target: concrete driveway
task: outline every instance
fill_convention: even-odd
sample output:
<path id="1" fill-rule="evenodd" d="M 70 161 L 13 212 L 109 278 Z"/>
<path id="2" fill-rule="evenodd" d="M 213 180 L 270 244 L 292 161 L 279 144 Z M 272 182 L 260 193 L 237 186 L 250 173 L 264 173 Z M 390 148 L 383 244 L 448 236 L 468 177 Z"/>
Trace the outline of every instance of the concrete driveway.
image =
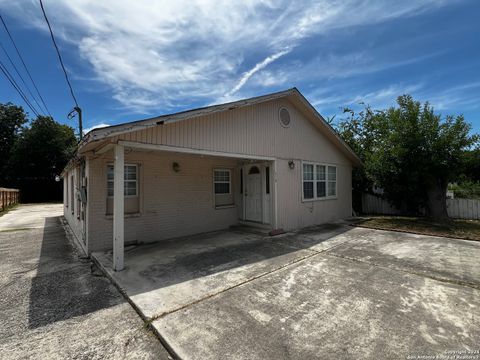
<path id="1" fill-rule="evenodd" d="M 92 275 L 90 260 L 80 258 L 67 239 L 61 221 L 63 206 L 59 204 L 21 205 L 0 218 L 0 359 L 119 359 L 123 358 L 142 359 L 170 359 L 169 355 L 152 332 L 146 330 L 144 324 L 130 305 L 107 279 L 98 271 Z"/>
<path id="2" fill-rule="evenodd" d="M 345 225 L 326 225 L 270 238 L 233 231 L 219 232 L 137 247 L 126 253 L 126 269 L 120 273 L 111 271 L 111 254 L 94 254 L 95 258 L 114 281 L 126 294 L 174 353 L 184 359 L 292 359 L 315 358 L 368 359 L 397 359 L 412 356 L 432 356 L 460 350 L 477 351 L 480 347 L 480 242 L 475 242 L 349 227 Z"/>

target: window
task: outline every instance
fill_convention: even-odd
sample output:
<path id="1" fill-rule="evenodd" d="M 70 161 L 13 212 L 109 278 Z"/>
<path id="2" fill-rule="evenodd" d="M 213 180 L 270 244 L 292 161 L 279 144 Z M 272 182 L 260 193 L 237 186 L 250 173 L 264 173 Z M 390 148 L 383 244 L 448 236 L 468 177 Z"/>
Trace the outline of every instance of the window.
<path id="1" fill-rule="evenodd" d="M 316 197 L 325 197 L 326 195 L 326 166 L 324 165 L 316 165 Z"/>
<path id="2" fill-rule="evenodd" d="M 332 198 L 336 197 L 336 166 L 310 163 L 303 163 L 303 199 L 306 200 Z"/>
<path id="3" fill-rule="evenodd" d="M 256 166 L 252 166 L 250 169 L 248 174 L 250 175 L 253 174 L 260 174 L 260 171 L 258 167 Z"/>
<path id="4" fill-rule="evenodd" d="M 328 196 L 336 196 L 336 167 L 334 166 L 328 166 Z"/>
<path id="5" fill-rule="evenodd" d="M 310 164 L 304 164 L 303 167 L 303 193 L 304 199 L 313 199 L 314 197 L 314 182 L 313 169 L 314 165 Z"/>
<path id="6" fill-rule="evenodd" d="M 124 197 L 136 197 L 138 194 L 138 166 L 129 164 L 124 166 Z M 114 193 L 114 165 L 107 165 L 107 193 L 108 197 L 113 197 Z"/>
<path id="7" fill-rule="evenodd" d="M 214 191 L 215 195 L 222 194 L 230 194 L 231 192 L 231 170 L 225 169 L 214 169 Z"/>

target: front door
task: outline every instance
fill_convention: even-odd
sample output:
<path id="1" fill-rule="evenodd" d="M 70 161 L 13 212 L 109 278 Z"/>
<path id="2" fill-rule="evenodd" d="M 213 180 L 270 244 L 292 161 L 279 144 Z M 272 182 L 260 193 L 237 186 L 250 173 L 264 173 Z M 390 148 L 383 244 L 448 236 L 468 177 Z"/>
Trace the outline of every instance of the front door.
<path id="1" fill-rule="evenodd" d="M 258 166 L 251 166 L 248 171 L 246 178 L 245 200 L 246 220 L 254 221 L 258 222 L 262 222 L 262 179 L 260 169 Z"/>

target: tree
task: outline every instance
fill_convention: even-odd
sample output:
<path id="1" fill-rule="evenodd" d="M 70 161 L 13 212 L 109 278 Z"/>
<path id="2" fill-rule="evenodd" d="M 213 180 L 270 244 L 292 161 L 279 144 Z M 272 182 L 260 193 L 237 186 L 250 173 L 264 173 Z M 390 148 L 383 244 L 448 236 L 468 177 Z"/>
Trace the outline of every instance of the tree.
<path id="1" fill-rule="evenodd" d="M 464 161 L 464 166 L 462 174 L 464 175 L 464 181 L 469 181 L 467 180 L 473 181 L 480 182 L 480 148 L 465 151 L 463 157 Z"/>
<path id="2" fill-rule="evenodd" d="M 464 120 L 463 116 L 447 116 L 443 121 L 440 115 L 436 114 L 428 102 L 423 105 L 407 94 L 397 98 L 398 107 L 374 111 L 368 105 L 359 115 L 349 110 L 350 118 L 340 124 L 339 131 L 353 148 L 358 151 L 365 164 L 363 175 L 365 184 L 373 183 L 383 188 L 385 197 L 397 206 L 415 212 L 424 207 L 428 216 L 441 221 L 448 218 L 446 206 L 446 192 L 448 183 L 458 177 L 463 165 L 463 153 L 478 141 L 478 135 L 470 135 L 471 126 Z"/>
<path id="3" fill-rule="evenodd" d="M 12 150 L 12 155 L 10 159 L 10 165 L 15 174 L 18 186 L 21 188 L 23 199 L 27 198 L 30 201 L 43 201 L 61 199 L 61 185 L 56 185 L 55 180 L 55 176 L 60 174 L 63 169 L 72 156 L 75 150 L 77 142 L 73 128 L 66 125 L 59 124 L 50 117 L 39 116 L 21 133 Z"/>
<path id="4" fill-rule="evenodd" d="M 10 186 L 10 177 L 11 173 L 8 167 L 9 160 L 11 156 L 13 147 L 17 138 L 23 129 L 24 126 L 27 122 L 27 117 L 22 107 L 16 106 L 10 103 L 5 104 L 0 104 L 0 186 Z"/>

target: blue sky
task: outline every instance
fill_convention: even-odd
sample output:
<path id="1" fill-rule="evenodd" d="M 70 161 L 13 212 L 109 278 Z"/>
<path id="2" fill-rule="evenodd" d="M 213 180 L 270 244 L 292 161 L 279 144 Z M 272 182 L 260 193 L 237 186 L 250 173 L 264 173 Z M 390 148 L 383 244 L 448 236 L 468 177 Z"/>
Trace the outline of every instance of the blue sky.
<path id="1" fill-rule="evenodd" d="M 76 94 L 84 113 L 84 127 L 89 128 L 103 124 L 114 124 L 206 105 L 255 96 L 296 86 L 323 116 L 341 118 L 341 108 L 345 106 L 356 108 L 361 101 L 380 109 L 394 104 L 397 96 L 407 93 L 422 101 L 428 100 L 442 114 L 462 114 L 473 124 L 475 132 L 480 132 L 480 2 L 473 0 L 436 1 L 432 0 L 374 1 L 367 0 L 325 1 L 197 1 L 130 1 L 108 0 L 55 1 L 44 0 L 44 4 L 55 33 Z M 29 0 L 10 1 L 0 0 L 0 11 L 10 29 L 55 120 L 75 126 L 75 122 L 66 118 L 73 105 L 37 1 Z M 0 78 L 0 102 L 24 103 L 4 78 Z M 5 32 L 0 27 L 0 40 L 14 58 L 14 51 Z M 0 60 L 8 66 L 8 61 L 0 51 Z"/>

